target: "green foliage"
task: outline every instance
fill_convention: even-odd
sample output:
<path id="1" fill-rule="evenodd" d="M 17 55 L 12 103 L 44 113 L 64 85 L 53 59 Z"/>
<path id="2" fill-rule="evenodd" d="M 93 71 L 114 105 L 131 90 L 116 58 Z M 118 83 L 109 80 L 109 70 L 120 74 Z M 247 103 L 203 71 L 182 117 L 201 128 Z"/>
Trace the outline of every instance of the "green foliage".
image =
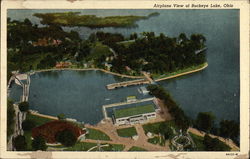
<path id="1" fill-rule="evenodd" d="M 35 127 L 36 125 L 34 121 L 30 120 L 26 120 L 22 122 L 22 128 L 24 131 L 28 131 Z"/>
<path id="2" fill-rule="evenodd" d="M 162 146 L 165 146 L 165 139 L 161 136 L 156 136 L 147 140 L 149 141 L 147 142 L 154 144 L 158 144 Z"/>
<path id="3" fill-rule="evenodd" d="M 213 138 L 206 134 L 204 137 L 203 144 L 204 142 L 205 147 L 205 151 L 230 151 L 231 149 L 231 148 L 222 142 L 218 139 L 217 138 Z"/>
<path id="4" fill-rule="evenodd" d="M 65 151 L 86 151 L 95 146 L 97 146 L 97 144 L 95 143 L 82 142 L 77 142 L 74 146 L 70 147 L 69 146 L 66 150 L 65 148 Z"/>
<path id="5" fill-rule="evenodd" d="M 212 128 L 214 123 L 215 117 L 212 112 L 201 112 L 197 115 L 196 124 L 196 125 L 198 129 L 206 132 L 210 132 L 210 131 Z"/>
<path id="6" fill-rule="evenodd" d="M 135 128 L 133 127 L 128 127 L 130 128 L 117 129 L 117 132 L 119 136 L 124 137 L 131 137 L 138 134 L 137 133 L 137 132 Z"/>
<path id="7" fill-rule="evenodd" d="M 46 142 L 44 138 L 40 136 L 37 137 L 36 136 L 32 142 L 32 146 L 33 150 L 36 150 L 34 151 L 39 150 L 45 151 L 47 148 Z"/>
<path id="8" fill-rule="evenodd" d="M 172 136 L 173 138 L 173 131 L 169 125 L 170 124 L 168 124 L 165 122 L 164 122 L 160 124 L 159 128 L 160 134 L 161 132 L 162 136 L 163 134 L 166 140 L 171 138 Z"/>
<path id="9" fill-rule="evenodd" d="M 56 64 L 56 60 L 54 58 L 53 59 L 51 55 L 47 55 L 44 59 L 40 61 L 40 62 L 37 66 L 38 69 L 42 69 L 54 67 Z"/>
<path id="10" fill-rule="evenodd" d="M 67 117 L 64 116 L 66 115 L 62 113 L 58 115 L 57 116 L 59 120 L 63 120 Z"/>
<path id="11" fill-rule="evenodd" d="M 102 147 L 102 150 L 105 151 L 121 151 L 126 147 L 124 145 L 120 144 L 109 144 L 109 146 L 107 147 Z"/>
<path id="12" fill-rule="evenodd" d="M 103 132 L 99 130 L 88 128 L 89 134 L 86 135 L 87 140 L 88 139 L 99 140 L 105 140 L 109 141 L 110 139 L 110 137 Z"/>
<path id="13" fill-rule="evenodd" d="M 150 94 L 164 101 L 164 105 L 168 107 L 169 112 L 174 119 L 175 122 L 178 127 L 184 131 L 186 131 L 188 128 L 190 124 L 189 118 L 185 115 L 184 111 L 182 110 L 172 98 L 168 92 L 161 86 L 157 85 L 151 85 L 147 86 L 147 88 L 150 92 Z"/>
<path id="14" fill-rule="evenodd" d="M 108 44 L 111 47 L 117 52 L 117 54 L 121 56 L 123 62 L 118 62 L 116 58 L 114 61 L 114 66 L 119 68 L 119 65 L 124 66 L 128 66 L 134 70 L 138 71 L 142 70 L 150 72 L 154 74 L 162 74 L 169 73 L 188 68 L 192 66 L 196 66 L 205 63 L 206 59 L 205 50 L 198 53 L 195 52 L 205 48 L 205 37 L 199 34 L 199 35 L 193 34 L 189 40 L 183 32 L 180 36 L 180 39 L 167 37 L 162 32 L 159 36 L 155 36 L 154 32 L 143 32 L 141 37 L 135 40 L 135 42 L 126 47 L 122 45 Z M 133 37 L 133 33 L 132 35 L 131 40 Z"/>
<path id="15" fill-rule="evenodd" d="M 12 133 L 13 135 L 14 129 L 15 115 L 15 111 L 13 105 L 13 100 L 12 102 L 9 98 L 7 101 L 7 134 L 8 138 Z"/>
<path id="16" fill-rule="evenodd" d="M 19 103 L 18 107 L 19 105 L 19 110 L 23 112 L 27 112 L 29 109 L 29 103 L 27 102 L 23 102 Z"/>
<path id="17" fill-rule="evenodd" d="M 230 120 L 223 120 L 220 122 L 220 126 L 219 130 L 220 132 L 220 136 L 227 138 L 232 138 L 230 139 L 236 140 L 239 135 L 239 123 L 234 122 L 236 121 Z"/>
<path id="18" fill-rule="evenodd" d="M 94 47 L 91 50 L 90 54 L 86 57 L 88 61 L 92 61 L 93 60 L 95 64 L 99 67 L 102 67 L 103 64 L 101 63 L 105 62 L 106 57 L 114 55 L 112 53 L 107 46 L 102 44 L 103 43 L 97 42 L 96 42 Z"/>
<path id="19" fill-rule="evenodd" d="M 146 149 L 139 147 L 134 146 L 132 147 L 127 151 L 148 151 Z"/>
<path id="20" fill-rule="evenodd" d="M 62 13 L 35 13 L 34 16 L 35 16 L 42 19 L 40 23 L 54 26 L 53 25 L 67 26 L 71 27 L 76 26 L 82 26 L 92 28 L 116 27 L 133 27 L 137 26 L 135 22 L 142 19 L 146 19 L 159 14 L 160 13 L 152 13 L 147 16 L 135 16 L 131 15 L 127 16 L 116 16 L 98 17 L 94 15 L 80 15 L 80 12 L 64 12 Z"/>
<path id="21" fill-rule="evenodd" d="M 194 150 L 200 151 L 204 151 L 205 150 L 205 146 L 203 142 L 204 138 L 204 137 L 199 136 L 189 132 L 189 133 L 193 140 L 195 145 L 195 149 Z"/>
<path id="22" fill-rule="evenodd" d="M 55 137 L 56 139 L 56 141 L 60 142 L 62 144 L 64 144 L 62 145 L 69 147 L 67 146 L 72 146 L 76 143 L 77 139 L 77 138 L 74 133 L 70 130 L 65 129 L 65 130 L 58 132 Z"/>
<path id="23" fill-rule="evenodd" d="M 36 127 L 44 124 L 48 122 L 52 121 L 52 119 L 50 119 L 38 116 L 30 114 L 31 113 L 27 113 L 26 118 L 26 120 L 29 120 L 34 122 Z"/>
<path id="24" fill-rule="evenodd" d="M 13 145 L 17 151 L 25 151 L 27 148 L 27 144 L 25 138 L 25 136 L 19 135 L 13 139 Z"/>
<path id="25" fill-rule="evenodd" d="M 165 123 L 163 122 L 159 122 L 157 123 L 151 123 L 143 125 L 143 128 L 146 135 L 149 131 L 150 132 L 155 134 L 159 134 L 160 133 L 160 129 L 159 128 L 162 123 Z"/>

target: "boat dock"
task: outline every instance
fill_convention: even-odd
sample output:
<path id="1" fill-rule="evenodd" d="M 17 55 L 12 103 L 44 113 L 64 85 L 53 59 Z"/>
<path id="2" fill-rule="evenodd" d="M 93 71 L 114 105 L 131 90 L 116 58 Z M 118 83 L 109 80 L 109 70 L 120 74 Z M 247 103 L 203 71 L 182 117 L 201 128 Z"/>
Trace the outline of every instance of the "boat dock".
<path id="1" fill-rule="evenodd" d="M 109 89 L 113 89 L 121 87 L 125 87 L 133 85 L 147 84 L 151 84 L 155 83 L 153 79 L 145 72 L 143 72 L 145 71 L 141 72 L 144 76 L 146 78 L 142 79 L 134 80 L 122 82 L 117 83 L 109 84 L 106 86 L 108 90 Z"/>
<path id="2" fill-rule="evenodd" d="M 152 97 L 150 98 L 140 99 L 135 101 L 127 102 L 122 102 L 116 103 L 105 105 L 102 106 L 102 108 L 103 114 L 105 119 L 108 119 L 108 117 L 106 109 L 107 108 L 115 107 L 129 104 L 139 103 L 149 101 L 151 101 L 155 99 L 156 98 Z"/>
<path id="3" fill-rule="evenodd" d="M 106 86 L 108 90 L 109 89 L 113 89 L 121 87 L 125 87 L 133 85 L 147 84 L 151 83 L 147 80 L 145 79 L 140 79 L 138 80 L 134 80 L 122 82 L 109 84 Z"/>

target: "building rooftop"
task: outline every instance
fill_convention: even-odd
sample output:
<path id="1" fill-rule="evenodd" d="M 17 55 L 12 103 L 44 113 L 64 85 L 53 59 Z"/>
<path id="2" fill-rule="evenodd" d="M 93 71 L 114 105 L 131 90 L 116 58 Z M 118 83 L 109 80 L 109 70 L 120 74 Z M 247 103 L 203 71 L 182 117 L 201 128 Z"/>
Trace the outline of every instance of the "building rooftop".
<path id="1" fill-rule="evenodd" d="M 131 116 L 138 115 L 142 114 L 147 113 L 155 112 L 154 106 L 150 104 L 150 105 L 137 106 L 128 108 L 117 109 L 115 110 L 114 111 L 115 118 L 119 118 Z"/>

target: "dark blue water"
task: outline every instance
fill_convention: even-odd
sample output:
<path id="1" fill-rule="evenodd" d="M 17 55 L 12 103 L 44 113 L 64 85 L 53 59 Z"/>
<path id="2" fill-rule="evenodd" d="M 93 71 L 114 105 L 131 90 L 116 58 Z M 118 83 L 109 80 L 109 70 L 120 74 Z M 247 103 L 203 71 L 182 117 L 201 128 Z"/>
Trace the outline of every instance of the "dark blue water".
<path id="1" fill-rule="evenodd" d="M 229 119 L 239 121 L 239 100 L 240 92 L 239 69 L 239 10 L 79 10 L 84 14 L 95 14 L 99 16 L 122 15 L 145 15 L 157 11 L 161 15 L 145 20 L 137 21 L 138 28 L 116 28 L 90 29 L 85 27 L 63 28 L 66 30 L 75 30 L 79 32 L 82 38 L 87 38 L 90 33 L 99 30 L 110 32 L 119 32 L 126 36 L 133 32 L 140 33 L 144 31 L 152 31 L 158 34 L 163 33 L 171 37 L 176 36 L 183 32 L 189 35 L 195 33 L 203 34 L 207 40 L 207 59 L 209 66 L 203 71 L 182 77 L 160 82 L 172 95 L 189 117 L 195 118 L 198 112 L 212 111 L 217 118 L 217 122 L 223 119 Z M 114 76 L 105 74 L 87 73 L 81 76 L 76 72 L 65 72 L 60 73 L 57 77 L 50 75 L 43 76 L 39 74 L 32 77 L 31 94 L 35 94 L 37 97 L 30 97 L 30 101 L 34 108 L 43 113 L 54 115 L 58 114 L 62 112 L 74 118 L 80 119 L 90 123 L 95 123 L 102 118 L 101 109 L 100 105 L 115 102 L 124 99 L 129 95 L 138 95 L 137 90 L 138 86 L 109 91 L 105 89 L 104 84 L 114 82 Z M 61 12 L 66 10 L 22 10 L 18 12 L 11 10 L 7 15 L 15 19 L 23 19 L 27 17 L 31 18 L 33 22 L 38 23 L 39 19 L 31 16 L 35 12 Z M 83 109 L 79 111 L 78 106 L 82 105 Z M 113 99 L 106 102 L 105 98 Z"/>
<path id="2" fill-rule="evenodd" d="M 141 94 L 134 87 L 130 87 L 118 89 L 111 91 L 106 89 L 106 85 L 112 83 L 119 82 L 127 79 L 125 79 L 111 75 L 98 71 L 54 71 L 50 72 L 37 73 L 31 76 L 30 98 L 29 101 L 32 109 L 37 110 L 41 113 L 48 114 L 55 116 L 63 112 L 67 117 L 73 118 L 86 123 L 96 124 L 98 122 L 103 118 L 102 109 L 102 105 L 115 103 L 125 101 L 127 96 L 135 95 L 138 98 L 144 98 L 148 97 Z"/>

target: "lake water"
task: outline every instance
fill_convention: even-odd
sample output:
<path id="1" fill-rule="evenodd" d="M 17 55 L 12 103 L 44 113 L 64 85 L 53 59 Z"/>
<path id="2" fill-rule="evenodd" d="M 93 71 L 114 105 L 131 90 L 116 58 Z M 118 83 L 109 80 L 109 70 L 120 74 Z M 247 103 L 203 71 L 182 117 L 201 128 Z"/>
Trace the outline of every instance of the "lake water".
<path id="1" fill-rule="evenodd" d="M 74 30 L 79 32 L 82 38 L 86 38 L 93 32 L 100 30 L 107 32 L 117 32 L 127 36 L 131 33 L 135 32 L 140 33 L 144 31 L 152 31 L 157 34 L 162 33 L 172 37 L 177 36 L 182 32 L 188 35 L 195 33 L 201 33 L 207 38 L 207 59 L 209 66 L 203 71 L 182 77 L 160 82 L 159 84 L 165 87 L 171 94 L 176 101 L 191 118 L 195 118 L 198 112 L 212 111 L 215 114 L 217 122 L 223 119 L 229 119 L 239 121 L 239 98 L 240 94 L 239 61 L 239 10 L 75 10 L 85 14 L 94 14 L 99 16 L 122 15 L 146 15 L 153 12 L 160 12 L 159 16 L 137 22 L 138 28 L 115 28 L 91 29 L 84 27 L 76 27 L 72 28 L 64 27 L 65 30 Z M 30 98 L 31 108 L 37 110 L 42 113 L 53 115 L 57 115 L 64 112 L 67 116 L 89 123 L 94 124 L 102 119 L 101 105 L 122 101 L 129 95 L 135 95 L 139 98 L 145 98 L 136 91 L 139 86 L 135 86 L 113 90 L 106 90 L 105 85 L 111 83 L 122 80 L 121 78 L 99 72 L 89 71 L 58 71 L 60 72 L 42 73 L 35 74 L 31 78 Z M 14 19 L 21 20 L 28 16 L 34 23 L 39 23 L 39 19 L 32 16 L 33 13 L 56 12 L 62 12 L 66 10 L 21 10 L 17 12 L 14 10 L 10 10 L 7 15 Z M 11 95 L 17 96 L 18 87 L 13 87 Z"/>

